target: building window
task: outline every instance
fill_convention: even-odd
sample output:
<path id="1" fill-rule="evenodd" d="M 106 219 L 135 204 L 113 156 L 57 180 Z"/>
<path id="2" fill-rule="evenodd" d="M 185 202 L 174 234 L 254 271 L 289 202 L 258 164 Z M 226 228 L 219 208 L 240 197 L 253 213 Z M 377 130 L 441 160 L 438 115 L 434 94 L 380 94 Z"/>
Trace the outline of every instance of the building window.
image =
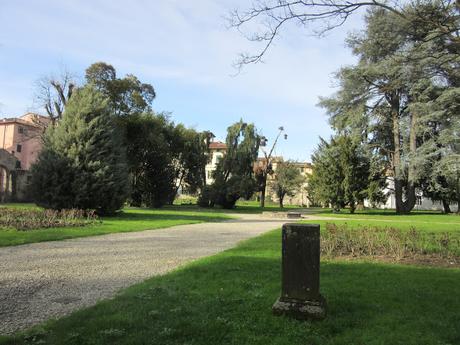
<path id="1" fill-rule="evenodd" d="M 18 133 L 23 134 L 24 132 L 24 127 L 19 126 L 18 129 Z"/>
<path id="2" fill-rule="evenodd" d="M 16 161 L 15 168 L 17 169 L 21 169 L 21 162 L 20 161 Z"/>
<path id="3" fill-rule="evenodd" d="M 22 145 L 18 144 L 17 147 L 16 151 L 19 153 L 22 151 Z"/>

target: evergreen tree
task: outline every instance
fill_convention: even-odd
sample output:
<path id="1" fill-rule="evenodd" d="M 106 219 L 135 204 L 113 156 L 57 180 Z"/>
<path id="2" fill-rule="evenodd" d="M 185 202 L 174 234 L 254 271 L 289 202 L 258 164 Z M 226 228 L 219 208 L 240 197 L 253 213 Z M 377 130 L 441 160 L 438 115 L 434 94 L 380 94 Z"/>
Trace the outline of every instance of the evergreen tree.
<path id="1" fill-rule="evenodd" d="M 406 7 L 404 12 L 413 14 L 405 18 L 385 9 L 375 9 L 369 12 L 366 18 L 366 32 L 350 37 L 349 43 L 354 52 L 359 58 L 359 63 L 355 66 L 344 68 L 337 75 L 340 82 L 340 90 L 336 95 L 321 102 L 330 115 L 332 125 L 339 133 L 348 132 L 361 137 L 361 141 L 373 149 L 373 154 L 382 156 L 393 181 L 397 213 L 408 213 L 416 204 L 416 189 L 423 186 L 430 158 L 426 142 L 441 143 L 435 138 L 441 134 L 443 119 L 430 109 L 432 105 L 457 73 L 452 72 L 458 64 L 458 56 L 449 52 L 450 45 L 445 42 L 445 36 L 433 34 L 439 29 L 436 23 L 446 14 L 439 8 L 428 3 L 414 3 Z M 423 26 L 419 26 L 420 14 L 424 17 L 430 16 L 434 19 L 430 25 L 428 20 Z"/>
<path id="2" fill-rule="evenodd" d="M 347 205 L 353 214 L 358 204 L 363 204 L 365 199 L 369 199 L 372 202 L 381 202 L 385 199 L 381 192 L 381 181 L 385 181 L 377 169 L 371 167 L 371 162 L 363 146 L 357 141 L 346 135 L 342 135 L 331 139 L 329 143 L 322 139 L 320 144 L 314 154 L 312 160 L 314 167 L 313 172 L 309 179 L 308 190 L 313 200 L 325 204 L 331 204 L 334 210 L 338 211 Z"/>
<path id="3" fill-rule="evenodd" d="M 83 88 L 76 91 L 66 106 L 63 116 L 58 126 L 49 128 L 45 134 L 44 149 L 32 171 L 33 175 L 34 195 L 38 204 L 46 207 L 59 209 L 68 208 L 94 209 L 100 214 L 108 214 L 113 213 L 122 207 L 128 193 L 128 179 L 125 153 L 110 110 L 107 99 L 90 84 Z"/>

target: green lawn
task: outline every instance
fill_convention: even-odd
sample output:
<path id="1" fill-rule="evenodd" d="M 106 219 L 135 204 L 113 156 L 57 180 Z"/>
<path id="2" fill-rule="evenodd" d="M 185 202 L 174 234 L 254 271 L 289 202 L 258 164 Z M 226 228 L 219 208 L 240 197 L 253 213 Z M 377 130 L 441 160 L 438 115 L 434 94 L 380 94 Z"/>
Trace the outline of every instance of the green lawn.
<path id="1" fill-rule="evenodd" d="M 202 208 L 194 204 L 189 205 L 183 204 L 179 204 L 172 206 L 165 206 L 166 209 L 177 210 L 194 210 L 202 212 L 209 212 L 213 213 L 218 212 L 235 213 L 258 214 L 265 212 L 278 212 L 282 211 L 285 212 L 301 208 L 299 206 L 291 205 L 287 205 L 281 209 L 277 203 L 269 202 L 267 201 L 265 204 L 265 208 L 261 208 L 259 202 L 255 201 L 251 201 L 239 200 L 236 204 L 235 209 L 223 209 L 217 206 L 213 208 Z"/>
<path id="2" fill-rule="evenodd" d="M 371 226 L 383 226 L 404 229 L 409 229 L 413 227 L 420 231 L 431 232 L 455 232 L 460 234 L 460 216 L 449 214 L 417 212 L 407 215 L 396 215 L 394 212 L 385 214 L 377 214 L 373 212 L 365 212 L 353 214 L 349 214 L 345 213 L 341 214 L 327 213 L 321 212 L 323 213 L 315 213 L 319 216 L 335 218 L 328 222 L 347 223 L 352 227 Z"/>
<path id="3" fill-rule="evenodd" d="M 102 222 L 97 224 L 83 227 L 70 227 L 30 230 L 26 231 L 20 231 L 9 229 L 0 229 L 0 247 L 7 246 L 46 241 L 62 240 L 71 238 L 92 236 L 113 233 L 138 231 L 155 229 L 169 227 L 177 225 L 189 224 L 214 221 L 220 221 L 231 218 L 229 216 L 219 213 L 200 212 L 196 210 L 186 210 L 174 209 L 156 210 L 136 208 L 128 208 L 116 216 L 102 218 Z M 8 207 L 30 208 L 36 206 L 29 204 L 7 204 Z"/>
<path id="4" fill-rule="evenodd" d="M 280 232 L 278 230 L 243 243 L 236 248 L 215 256 L 200 260 L 164 276 L 153 278 L 127 289 L 114 299 L 104 301 L 93 307 L 79 311 L 69 316 L 33 329 L 28 333 L 0 339 L 1 344 L 190 344 L 280 344 L 395 345 L 460 344 L 460 270 L 384 264 L 361 261 L 323 261 L 321 267 L 321 289 L 328 302 L 328 317 L 322 322 L 301 322 L 282 317 L 271 316 L 271 307 L 280 292 Z"/>

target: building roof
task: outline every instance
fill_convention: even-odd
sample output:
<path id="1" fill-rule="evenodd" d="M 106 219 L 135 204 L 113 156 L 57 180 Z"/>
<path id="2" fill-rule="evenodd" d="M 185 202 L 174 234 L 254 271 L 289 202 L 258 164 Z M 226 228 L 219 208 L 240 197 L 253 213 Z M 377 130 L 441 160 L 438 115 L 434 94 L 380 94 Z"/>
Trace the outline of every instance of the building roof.
<path id="1" fill-rule="evenodd" d="M 211 142 L 209 145 L 209 149 L 226 149 L 227 147 L 227 145 L 226 144 L 222 142 L 217 141 L 215 142 Z"/>
<path id="2" fill-rule="evenodd" d="M 48 117 L 37 114 L 31 113 L 27 113 L 22 116 L 18 118 L 6 118 L 0 119 L 0 125 L 5 124 L 10 124 L 15 123 L 26 126 L 39 128 L 41 124 L 42 125 L 46 124 L 45 125 L 49 122 L 49 118 Z"/>

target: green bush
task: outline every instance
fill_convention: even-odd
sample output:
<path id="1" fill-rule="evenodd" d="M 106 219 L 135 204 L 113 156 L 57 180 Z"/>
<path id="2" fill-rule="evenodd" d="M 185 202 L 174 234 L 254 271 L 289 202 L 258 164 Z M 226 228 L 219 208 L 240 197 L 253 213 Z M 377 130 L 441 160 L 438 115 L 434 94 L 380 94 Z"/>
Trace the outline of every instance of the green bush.
<path id="1" fill-rule="evenodd" d="M 44 228 L 67 227 L 85 226 L 96 223 L 98 221 L 98 217 L 93 210 L 87 210 L 71 209 L 58 211 L 53 210 L 22 209 L 1 207 L 0 210 L 0 227 L 5 228 L 11 228 L 23 231 Z"/>

